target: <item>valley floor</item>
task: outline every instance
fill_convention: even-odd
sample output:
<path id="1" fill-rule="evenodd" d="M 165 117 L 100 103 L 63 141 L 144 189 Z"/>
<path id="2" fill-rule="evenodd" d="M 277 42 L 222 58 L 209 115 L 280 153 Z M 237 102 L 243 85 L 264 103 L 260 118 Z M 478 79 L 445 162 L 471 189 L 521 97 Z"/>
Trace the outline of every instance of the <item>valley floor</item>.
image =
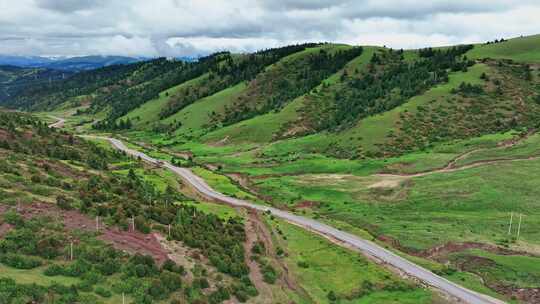
<path id="1" fill-rule="evenodd" d="M 539 164 L 540 136 L 536 134 L 517 135 L 503 134 L 473 139 L 467 142 L 438 146 L 429 151 L 381 162 L 375 160 L 353 161 L 330 159 L 316 155 L 300 155 L 292 159 L 274 159 L 263 167 L 255 156 L 259 148 L 243 147 L 230 148 L 193 146 L 186 145 L 160 148 L 163 154 L 189 151 L 204 168 L 196 169 L 199 175 L 204 176 L 211 186 L 227 194 L 266 202 L 325 222 L 346 231 L 375 241 L 404 254 L 410 259 L 460 284 L 487 294 L 534 303 L 539 296 L 537 282 L 540 275 L 534 267 L 526 267 L 540 262 L 538 223 L 534 198 L 537 182 L 534 168 Z M 517 238 L 517 214 L 526 214 L 521 225 L 519 238 Z M 135 136 L 134 142 L 146 141 L 152 143 L 152 138 Z M 509 224 L 511 213 L 515 221 L 509 231 Z M 485 264 L 477 264 L 478 260 L 486 260 Z M 211 175 L 222 176 L 215 180 Z"/>

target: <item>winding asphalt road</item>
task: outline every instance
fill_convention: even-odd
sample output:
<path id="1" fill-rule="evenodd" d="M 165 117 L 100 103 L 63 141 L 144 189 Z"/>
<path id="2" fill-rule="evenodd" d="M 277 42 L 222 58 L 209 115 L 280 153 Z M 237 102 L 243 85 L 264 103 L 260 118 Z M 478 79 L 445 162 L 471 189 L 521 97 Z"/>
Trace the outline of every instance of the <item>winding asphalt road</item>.
<path id="1" fill-rule="evenodd" d="M 270 212 L 274 215 L 295 224 L 320 234 L 326 236 L 336 239 L 360 251 L 386 263 L 402 271 L 408 275 L 416 278 L 428 285 L 438 289 L 466 303 L 483 304 L 500 304 L 505 302 L 499 300 L 473 291 L 456 284 L 431 272 L 428 270 L 405 259 L 382 247 L 370 241 L 361 238 L 357 236 L 337 229 L 312 219 L 296 215 L 276 208 L 259 205 L 246 201 L 227 196 L 212 189 L 203 179 L 196 175 L 189 169 L 175 166 L 167 162 L 161 161 L 151 157 L 139 151 L 131 149 L 125 146 L 123 142 L 117 139 L 105 137 L 93 137 L 107 140 L 116 148 L 127 153 L 127 154 L 141 159 L 147 162 L 165 167 L 181 177 L 184 181 L 188 183 L 195 189 L 205 196 L 231 205 L 259 210 L 265 212 Z"/>

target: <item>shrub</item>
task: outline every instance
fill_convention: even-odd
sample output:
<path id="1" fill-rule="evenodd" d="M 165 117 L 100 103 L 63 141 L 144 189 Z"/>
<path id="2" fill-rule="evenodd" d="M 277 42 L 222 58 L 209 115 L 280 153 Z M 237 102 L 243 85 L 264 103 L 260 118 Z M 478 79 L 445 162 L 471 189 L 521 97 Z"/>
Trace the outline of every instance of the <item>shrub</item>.
<path id="1" fill-rule="evenodd" d="M 173 261 L 169 259 L 170 260 L 166 260 L 162 266 L 162 270 L 168 270 L 168 271 L 177 273 L 183 275 L 185 272 L 185 270 L 183 266 L 182 265 L 178 265 Z"/>
<path id="2" fill-rule="evenodd" d="M 274 284 L 277 278 L 277 274 L 275 270 L 271 265 L 267 264 L 262 268 L 263 279 L 266 283 L 273 284 Z"/>
<path id="3" fill-rule="evenodd" d="M 53 264 L 43 271 L 44 275 L 49 276 L 53 276 L 62 275 L 64 271 L 63 267 L 57 264 Z"/>
<path id="4" fill-rule="evenodd" d="M 337 297 L 334 291 L 330 291 L 327 295 L 328 300 L 332 302 L 336 301 L 337 299 Z"/>
<path id="5" fill-rule="evenodd" d="M 303 261 L 299 261 L 297 264 L 299 267 L 304 268 L 309 268 L 309 264 L 307 262 Z"/>
<path id="6" fill-rule="evenodd" d="M 171 292 L 176 291 L 181 288 L 182 284 L 182 280 L 180 275 L 179 274 L 167 271 L 165 271 L 161 273 L 159 278 L 161 282 L 161 284 Z"/>
<path id="7" fill-rule="evenodd" d="M 7 253 L 9 254 L 0 255 L 0 262 L 1 262 L 9 266 L 19 269 L 32 269 L 38 267 L 42 265 L 42 263 L 39 259 L 32 257 L 25 256 L 11 253 Z"/>
<path id="8" fill-rule="evenodd" d="M 78 260 L 76 261 L 65 268 L 64 273 L 67 276 L 78 277 L 89 271 L 90 271 L 92 266 L 87 262 L 83 260 Z"/>
<path id="9" fill-rule="evenodd" d="M 56 203 L 58 207 L 64 210 L 70 210 L 73 208 L 69 199 L 63 195 L 58 195 L 56 199 Z"/>
<path id="10" fill-rule="evenodd" d="M 95 293 L 103 297 L 108 298 L 112 296 L 112 293 L 108 290 L 100 286 L 99 286 L 95 288 Z"/>
<path id="11" fill-rule="evenodd" d="M 265 251 L 265 244 L 259 241 L 255 243 L 252 248 L 251 251 L 253 254 L 259 254 L 259 255 L 264 253 Z"/>
<path id="12" fill-rule="evenodd" d="M 205 289 L 209 287 L 209 284 L 206 278 L 198 278 L 200 279 L 195 279 L 193 283 L 193 286 L 200 289 Z"/>
<path id="13" fill-rule="evenodd" d="M 9 211 L 4 214 L 4 221 L 17 227 L 19 227 L 23 225 L 24 223 L 24 221 L 21 215 L 20 215 L 14 211 Z"/>

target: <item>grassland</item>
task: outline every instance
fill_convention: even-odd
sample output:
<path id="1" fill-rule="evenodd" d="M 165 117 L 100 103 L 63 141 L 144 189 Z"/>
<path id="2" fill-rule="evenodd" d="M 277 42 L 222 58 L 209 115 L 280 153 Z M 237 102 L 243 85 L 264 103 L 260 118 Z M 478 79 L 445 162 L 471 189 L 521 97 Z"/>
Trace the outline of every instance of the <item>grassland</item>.
<path id="1" fill-rule="evenodd" d="M 227 195 L 239 198 L 257 201 L 257 198 L 251 194 L 246 192 L 241 189 L 231 181 L 228 177 L 218 174 L 206 169 L 199 167 L 195 167 L 191 169 L 194 173 L 201 177 L 212 187 L 216 190 Z"/>
<path id="2" fill-rule="evenodd" d="M 222 128 L 201 138 L 202 142 L 214 142 L 224 140 L 228 143 L 248 142 L 253 143 L 266 142 L 270 142 L 285 124 L 294 120 L 297 116 L 297 110 L 302 106 L 303 96 L 301 96 L 285 106 L 282 110 L 276 113 L 270 113 L 258 116 L 254 118 L 243 121 L 233 125 Z"/>
<path id="3" fill-rule="evenodd" d="M 500 161 L 516 159 L 517 160 L 530 158 L 539 156 L 540 148 L 540 134 L 535 134 L 510 147 L 503 146 L 496 149 L 480 149 L 469 154 L 465 157 L 458 160 L 456 164 L 457 166 L 461 166 L 484 161 Z"/>
<path id="4" fill-rule="evenodd" d="M 415 113 L 418 107 L 424 105 L 432 100 L 441 101 L 450 95 L 452 89 L 456 88 L 463 82 L 467 82 L 473 84 L 477 84 L 481 82 L 480 75 L 487 71 L 487 66 L 478 63 L 466 72 L 458 72 L 450 74 L 448 83 L 439 85 L 429 90 L 423 94 L 412 98 L 404 104 L 389 111 L 360 120 L 356 126 L 341 133 L 334 136 L 330 134 L 321 134 L 311 137 L 306 137 L 298 140 L 295 144 L 302 146 L 322 147 L 336 144 L 341 145 L 350 149 L 360 146 L 364 151 L 373 151 L 376 147 L 376 145 L 384 142 L 389 131 L 395 129 L 395 125 L 399 118 L 401 113 Z"/>
<path id="5" fill-rule="evenodd" d="M 12 278 L 16 282 L 20 284 L 35 284 L 41 286 L 50 286 L 55 283 L 61 284 L 67 286 L 75 285 L 82 281 L 78 278 L 69 277 L 63 276 L 56 276 L 52 277 L 44 275 L 43 272 L 46 268 L 46 266 L 25 270 L 18 269 L 7 266 L 0 263 L 0 277 Z M 122 302 L 122 295 L 114 294 L 109 298 L 99 297 L 100 303 L 109 304 L 114 304 Z M 130 296 L 124 296 L 128 303 L 132 300 Z M 90 295 L 94 296 L 96 295 L 86 292 L 82 292 L 83 295 Z M 107 287 L 100 283 L 98 286 Z"/>
<path id="6" fill-rule="evenodd" d="M 365 68 L 371 57 L 378 48 L 372 47 L 365 47 L 361 55 L 347 63 L 343 69 L 335 73 L 323 81 L 309 93 L 298 97 L 277 112 L 273 112 L 257 116 L 217 130 L 201 138 L 201 142 L 214 142 L 227 139 L 226 143 L 268 143 L 279 137 L 287 128 L 294 128 L 299 115 L 299 111 L 309 99 L 309 95 L 314 93 L 323 86 L 328 86 L 338 82 L 341 74 L 345 71 L 352 73 L 353 70 Z M 299 56 L 304 56 L 318 49 L 312 48 L 300 53 L 292 55 L 284 60 L 291 60 Z M 334 51 L 344 48 L 332 46 L 325 48 Z"/>
<path id="7" fill-rule="evenodd" d="M 122 117 L 118 120 L 125 120 L 129 118 L 132 122 L 136 128 L 142 128 L 147 127 L 152 124 L 159 120 L 159 114 L 164 107 L 172 96 L 178 91 L 182 89 L 187 87 L 196 85 L 208 76 L 208 74 L 203 74 L 203 75 L 168 89 L 160 93 L 158 98 L 149 101 Z"/>
<path id="8" fill-rule="evenodd" d="M 276 221 L 272 223 L 283 233 L 280 242 L 288 254 L 285 258 L 287 265 L 297 276 L 299 283 L 307 292 L 314 303 L 330 303 L 328 296 L 329 292 L 333 291 L 339 299 L 338 303 L 431 303 L 433 295 L 429 291 L 416 287 L 403 285 L 403 290 L 391 290 L 390 286 L 398 286 L 403 283 L 393 274 L 385 270 L 381 270 L 377 265 L 358 254 L 334 245 L 327 240 L 309 233 L 302 229 L 282 221 Z M 373 285 L 372 289 L 366 288 Z"/>
<path id="9" fill-rule="evenodd" d="M 476 59 L 488 58 L 501 59 L 510 59 L 519 62 L 536 63 L 540 63 L 540 35 L 534 35 L 532 36 L 528 36 L 509 39 L 507 41 L 499 43 L 477 45 L 470 51 L 466 55 L 471 58 Z"/>
<path id="10" fill-rule="evenodd" d="M 222 114 L 225 107 L 239 94 L 245 89 L 246 85 L 245 83 L 241 83 L 226 89 L 208 97 L 203 98 L 192 104 L 184 108 L 175 114 L 163 120 L 162 122 L 168 124 L 175 122 L 182 124 L 175 132 L 175 136 L 189 136 L 198 137 L 202 135 L 205 128 L 208 128 L 211 124 L 211 113 Z"/>
<path id="11" fill-rule="evenodd" d="M 316 210 L 320 216 L 327 217 L 369 230 L 373 235 L 387 235 L 399 240 L 403 246 L 421 250 L 452 241 L 470 241 L 503 244 L 508 238 L 506 234 L 510 212 L 521 212 L 527 214 L 527 226 L 523 226 L 522 235 L 515 246 L 539 248 L 540 234 L 535 232 L 538 227 L 538 204 L 535 199 L 538 194 L 534 185 L 540 181 L 533 172 L 540 166 L 540 161 L 532 161 L 504 163 L 455 172 L 442 173 L 407 179 L 398 179 L 396 185 L 387 187 L 366 187 L 366 184 L 374 185 L 377 181 L 370 178 L 349 176 L 329 175 L 310 175 L 270 178 L 260 181 L 255 185 L 260 192 L 271 197 L 276 196 L 278 200 L 293 203 L 304 201 L 313 201 L 323 203 Z"/>
<path id="12" fill-rule="evenodd" d="M 208 214 L 214 214 L 221 218 L 227 220 L 239 216 L 238 212 L 233 208 L 223 204 L 218 204 L 214 203 L 204 202 L 186 201 L 188 202 L 181 202 L 185 204 L 191 205 L 204 212 Z"/>
<path id="13" fill-rule="evenodd" d="M 264 146 L 259 153 L 274 161 L 278 158 L 284 158 L 282 162 L 275 168 L 268 167 L 247 169 L 236 166 L 230 170 L 255 174 L 276 174 L 291 173 L 290 166 L 298 166 L 303 167 L 302 162 L 308 167 L 313 168 L 313 172 L 331 172 L 331 170 L 323 171 L 317 169 L 316 163 L 343 163 L 337 159 L 327 162 L 312 161 L 315 159 L 326 158 L 317 154 L 334 146 L 340 146 L 344 149 L 355 149 L 359 146 L 366 151 L 374 150 L 377 146 L 385 141 L 389 130 L 394 129 L 401 113 L 414 113 L 418 107 L 434 100 L 444 103 L 444 99 L 450 96 L 452 89 L 456 88 L 463 82 L 474 84 L 481 83 L 480 75 L 488 70 L 487 66 L 478 63 L 466 72 L 451 73 L 449 82 L 438 86 L 419 96 L 414 97 L 406 103 L 390 111 L 361 120 L 356 127 L 340 133 L 328 133 L 324 132 L 307 136 L 277 141 Z M 209 134 L 203 139 L 214 141 L 226 139 L 233 142 L 256 143 L 260 144 L 270 141 L 272 137 L 292 116 L 301 105 L 301 98 L 286 106 L 281 112 L 263 115 L 239 123 Z M 217 148 L 210 146 L 201 151 L 200 144 L 195 154 L 202 157 L 201 161 L 208 162 L 217 162 L 227 165 L 241 164 L 245 167 L 249 167 L 235 154 L 229 160 L 221 147 Z M 437 160 L 437 165 L 442 165 L 456 155 L 445 154 L 447 155 L 422 153 L 422 157 L 412 155 L 402 161 L 408 162 L 428 156 L 424 163 L 424 166 Z M 356 168 L 370 166 L 371 161 L 365 161 L 360 165 L 353 165 L 345 172 L 350 173 Z M 309 153 L 314 154 L 289 165 L 287 158 L 297 158 Z M 368 55 L 375 50 L 369 48 L 365 53 L 355 60 L 357 65 L 362 61 L 360 57 Z M 245 157 L 254 159 L 252 153 L 245 153 Z M 192 148 L 184 145 L 178 149 Z M 421 170 L 426 169 L 420 165 L 417 169 Z M 334 173 L 344 173 L 341 169 Z M 294 173 L 303 173 L 300 169 Z M 210 154 L 216 157 L 206 157 Z M 350 162 L 343 162 L 350 166 Z M 326 81 L 332 81 L 333 77 Z"/>
<path id="14" fill-rule="evenodd" d="M 455 254 L 450 258 L 458 261 L 471 256 L 483 258 L 493 262 L 491 263 L 479 263 L 470 265 L 472 271 L 477 273 L 490 283 L 494 283 L 517 286 L 521 288 L 538 288 L 540 277 L 540 258 L 528 256 L 510 255 L 504 255 L 496 254 L 476 249 L 473 249 Z"/>

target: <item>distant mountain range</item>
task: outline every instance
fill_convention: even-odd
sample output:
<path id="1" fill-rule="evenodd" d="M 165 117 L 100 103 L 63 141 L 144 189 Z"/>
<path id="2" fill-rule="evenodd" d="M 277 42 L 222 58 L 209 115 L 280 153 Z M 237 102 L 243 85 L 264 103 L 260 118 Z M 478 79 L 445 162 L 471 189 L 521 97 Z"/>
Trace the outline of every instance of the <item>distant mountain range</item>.
<path id="1" fill-rule="evenodd" d="M 44 68 L 68 71 L 79 71 L 90 70 L 106 66 L 118 64 L 127 64 L 145 60 L 148 58 L 138 57 L 112 56 L 102 56 L 98 55 L 77 57 L 52 57 L 30 56 L 20 56 L 0 55 L 0 65 L 8 65 L 29 68 L 27 67 L 38 68 Z"/>

